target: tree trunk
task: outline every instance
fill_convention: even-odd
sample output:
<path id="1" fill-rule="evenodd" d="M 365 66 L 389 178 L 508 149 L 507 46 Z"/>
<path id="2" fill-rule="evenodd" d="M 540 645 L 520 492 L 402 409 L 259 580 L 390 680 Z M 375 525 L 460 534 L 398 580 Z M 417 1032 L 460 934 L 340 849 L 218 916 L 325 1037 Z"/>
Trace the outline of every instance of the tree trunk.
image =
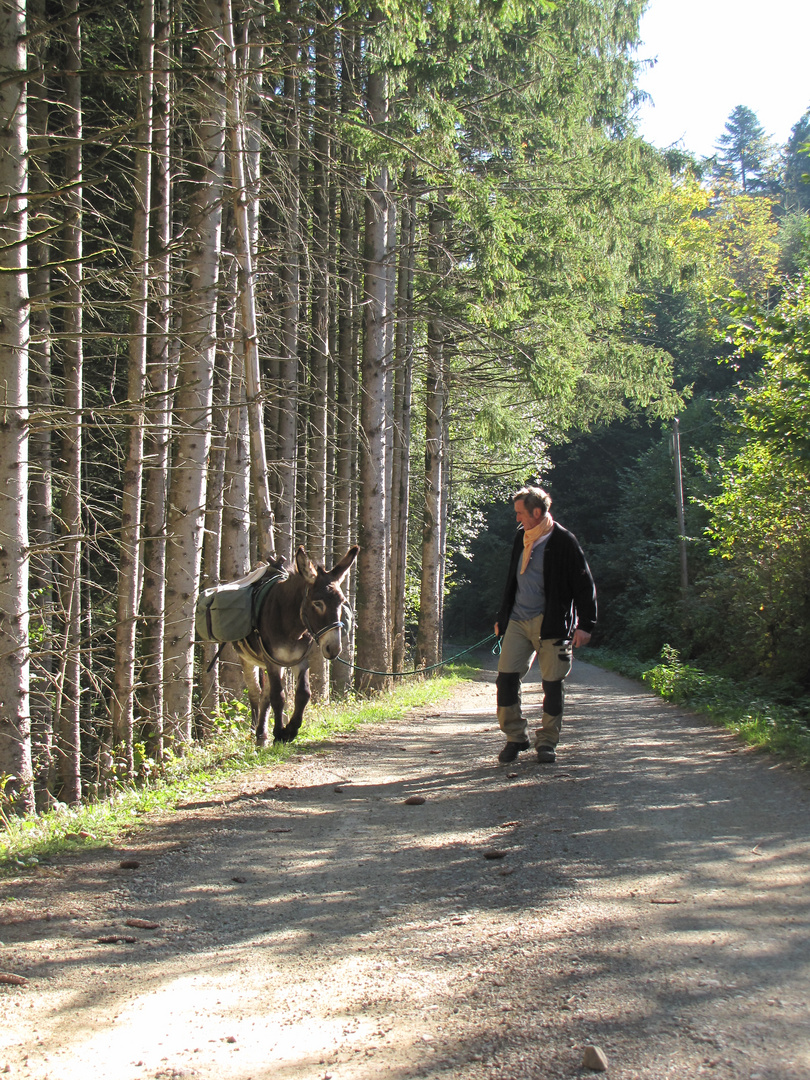
<path id="1" fill-rule="evenodd" d="M 231 385 L 231 403 L 228 412 L 228 435 L 225 474 L 226 478 L 223 501 L 222 537 L 220 559 L 220 570 L 223 581 L 237 580 L 248 572 L 250 565 L 250 486 L 249 481 L 250 459 L 247 412 L 244 389 L 244 363 L 239 341 L 234 341 L 233 370 Z M 226 649 L 219 662 L 219 687 L 231 697 L 238 697 L 244 689 L 242 669 L 232 650 Z"/>
<path id="2" fill-rule="evenodd" d="M 438 590 L 439 600 L 439 652 L 441 656 L 442 637 L 444 624 L 445 586 L 447 554 L 448 525 L 451 501 L 452 483 L 452 464 L 450 438 L 450 415 L 448 405 L 449 397 L 448 380 L 450 343 L 446 341 L 444 346 L 443 355 L 445 376 L 444 381 L 444 393 L 442 434 L 443 444 L 442 455 L 443 459 L 442 480 L 440 495 L 440 549 Z"/>
<path id="3" fill-rule="evenodd" d="M 56 703 L 59 736 L 57 755 L 61 801 L 77 805 L 81 800 L 81 769 L 80 720 L 82 604 L 82 532 L 83 305 L 82 265 L 83 253 L 82 222 L 83 191 L 82 160 L 81 29 L 77 0 L 69 0 L 66 28 L 67 50 L 65 65 L 65 178 L 67 190 L 64 196 L 64 283 L 63 348 L 64 410 L 68 419 L 62 431 L 63 488 L 61 501 L 62 549 L 60 576 L 60 603 L 64 639 L 60 650 L 61 666 Z"/>
<path id="4" fill-rule="evenodd" d="M 316 70 L 313 151 L 312 207 L 313 211 L 311 269 L 311 288 L 312 306 L 308 408 L 307 518 L 308 524 L 307 551 L 316 565 L 324 565 L 326 561 L 327 494 L 326 489 L 327 447 L 327 401 L 329 354 L 329 302 L 330 296 L 329 263 L 330 146 L 329 131 L 334 33 L 329 29 L 330 19 L 326 5 L 318 4 L 319 28 L 316 37 Z M 313 697 L 321 700 L 328 699 L 328 668 L 319 650 L 313 650 L 310 662 L 310 680 Z"/>
<path id="5" fill-rule="evenodd" d="M 192 695 L 194 671 L 194 613 L 199 584 L 206 487 L 206 468 L 210 443 L 213 376 L 216 339 L 216 306 L 221 234 L 224 163 L 225 101 L 223 78 L 225 59 L 223 54 L 224 12 L 219 0 L 200 0 L 198 8 L 200 53 L 205 61 L 198 85 L 200 117 L 195 129 L 199 136 L 199 169 L 187 225 L 190 248 L 186 262 L 187 290 L 181 301 L 181 347 L 174 407 L 174 453 L 168 511 L 164 674 L 167 733 L 178 747 L 192 740 Z"/>
<path id="6" fill-rule="evenodd" d="M 51 220 L 46 198 L 52 187 L 50 160 L 50 106 L 45 74 L 47 47 L 44 0 L 31 0 L 28 6 L 30 36 L 28 117 L 30 160 L 29 188 L 38 200 L 29 217 L 29 234 L 40 237 L 29 244 L 31 311 L 31 338 L 29 352 L 29 390 L 32 418 L 29 448 L 31 463 L 29 473 L 29 527 L 31 550 L 29 587 L 34 635 L 40 640 L 31 657 L 31 700 L 33 769 L 37 809 L 46 810 L 52 802 L 54 659 L 56 651 L 53 638 L 54 572 L 53 453 L 51 423 L 53 406 L 50 299 L 53 246 L 49 238 Z"/>
<path id="7" fill-rule="evenodd" d="M 443 324 L 434 302 L 428 323 L 427 370 L 425 380 L 425 447 L 424 512 L 422 536 L 422 569 L 417 637 L 417 667 L 429 667 L 438 663 L 441 658 L 441 498 L 444 464 L 444 378 L 443 363 L 444 333 Z M 443 261 L 442 252 L 444 225 L 442 211 L 435 203 L 430 209 L 428 265 L 433 281 L 439 284 Z"/>
<path id="8" fill-rule="evenodd" d="M 238 299 L 245 366 L 245 378 L 251 451 L 251 481 L 255 507 L 258 554 L 263 561 L 275 554 L 274 520 L 268 490 L 263 397 L 261 387 L 253 260 L 253 245 L 255 210 L 249 208 L 251 190 L 248 186 L 245 159 L 246 143 L 242 103 L 244 93 L 236 51 L 231 0 L 224 0 L 225 37 L 227 72 L 227 104 L 231 173 L 234 190 L 234 211 L 236 250 L 238 270 Z"/>
<path id="9" fill-rule="evenodd" d="M 333 565 L 353 542 L 356 517 L 357 426 L 358 348 L 359 309 L 357 301 L 360 265 L 359 252 L 360 227 L 358 210 L 359 172 L 356 152 L 345 143 L 342 150 L 337 275 L 338 291 L 337 347 L 338 353 L 336 423 L 336 455 L 335 472 Z M 341 113 L 349 115 L 358 105 L 359 37 L 351 23 L 343 28 L 341 39 Z M 331 665 L 331 682 L 337 695 L 345 695 L 351 685 L 356 625 L 352 619 L 349 626 L 341 658 L 344 662 Z M 354 567 L 342 588 L 351 601 L 355 591 L 356 575 Z"/>
<path id="10" fill-rule="evenodd" d="M 143 687 L 140 703 L 149 753 L 159 762 L 163 757 L 163 725 L 164 721 L 163 662 L 166 534 L 166 517 L 171 420 L 170 395 L 175 376 L 170 358 L 171 290 L 171 146 L 169 0 L 158 0 L 155 33 L 155 103 L 153 141 L 153 192 L 152 196 L 153 234 L 150 245 L 153 294 L 148 342 L 147 384 L 149 395 L 145 441 L 145 456 L 148 463 L 144 486 L 144 538 L 143 553 L 144 575 L 141 606 L 143 625 L 141 644 L 142 658 L 141 680 Z"/>
<path id="11" fill-rule="evenodd" d="M 392 566 L 391 570 L 392 646 L 393 670 L 404 671 L 406 656 L 405 625 L 405 594 L 408 545 L 412 390 L 414 349 L 413 320 L 413 296 L 415 253 L 416 200 L 412 193 L 413 170 L 410 162 L 406 168 L 403 189 L 400 252 L 398 274 L 396 335 L 395 340 L 395 378 L 393 433 L 392 518 Z"/>
<path id="12" fill-rule="evenodd" d="M 0 637 L 0 774 L 7 782 L 4 793 L 17 813 L 31 813 L 35 806 L 31 752 L 28 617 L 28 388 L 29 306 L 27 264 L 28 196 L 27 94 L 24 74 L 27 68 L 25 0 L 13 0 L 0 5 L 0 68 L 5 76 L 0 84 L 0 112 L 5 119 L 0 128 L 0 302 L 0 386 L 2 390 L 3 422 L 0 426 L 0 489 L 4 495 L 0 508 Z"/>
<path id="13" fill-rule="evenodd" d="M 245 575 L 250 567 L 250 485 L 249 481 L 250 459 L 247 412 L 244 390 L 243 359 L 239 341 L 234 341 L 233 371 L 226 460 L 226 481 L 223 496 L 223 512 L 220 566 L 222 581 L 232 581 Z M 241 665 L 232 650 L 226 649 L 219 661 L 219 675 L 220 689 L 232 698 L 240 696 L 245 688 Z"/>
<path id="14" fill-rule="evenodd" d="M 129 412 L 129 449 L 123 477 L 119 572 L 117 601 L 115 655 L 111 704 L 112 735 L 115 752 L 124 758 L 127 777 L 134 774 L 134 719 L 136 622 L 140 584 L 141 502 L 144 460 L 144 416 L 147 358 L 149 258 L 149 219 L 150 215 L 154 52 L 154 0 L 140 0 L 140 75 L 138 81 L 138 110 L 135 155 L 133 246 L 133 281 L 131 291 L 128 394 Z"/>
<path id="15" fill-rule="evenodd" d="M 277 460 L 275 465 L 277 552 L 291 563 L 294 543 L 294 512 L 297 477 L 298 401 L 298 353 L 300 290 L 300 187 L 299 183 L 300 127 L 298 67 L 300 50 L 298 25 L 299 0 L 287 0 L 286 9 L 287 14 L 285 51 L 284 99 L 286 144 L 282 162 L 283 223 L 282 227 L 284 240 L 281 275 L 282 297 L 281 332 L 282 355 L 279 365 L 278 396 Z"/>
<path id="16" fill-rule="evenodd" d="M 388 687 L 390 665 L 388 612 L 386 606 L 388 575 L 388 554 L 385 541 L 386 533 L 385 389 L 386 339 L 388 279 L 387 256 L 387 206 L 388 172 L 384 165 L 367 179 L 365 204 L 364 283 L 364 337 L 361 364 L 360 428 L 362 432 L 359 477 L 358 541 L 359 545 L 357 603 L 357 665 L 379 673 L 357 672 L 355 681 L 359 689 Z M 367 109 L 375 126 L 384 126 L 387 118 L 387 80 L 384 72 L 370 71 L 367 84 Z M 373 20 L 378 23 L 382 17 L 378 10 Z"/>
<path id="17" fill-rule="evenodd" d="M 221 583 L 222 542 L 229 414 L 233 389 L 232 385 L 236 310 L 236 267 L 230 259 L 222 269 L 223 286 L 219 289 L 218 306 L 218 343 L 214 375 L 211 446 L 209 456 L 203 564 L 201 588 L 210 588 Z M 203 729 L 208 731 L 211 718 L 220 705 L 219 665 L 214 661 L 220 647 L 215 643 L 207 643 L 203 645 L 200 675 L 199 712 Z M 224 228 L 225 236 L 232 237 L 232 229 Z"/>
<path id="18" fill-rule="evenodd" d="M 393 427 L 394 397 L 394 349 L 397 261 L 396 256 L 397 204 L 396 183 L 390 175 L 386 205 L 387 219 L 386 266 L 387 270 L 384 368 L 385 378 L 384 394 L 385 400 L 385 498 L 387 509 L 385 517 L 385 547 L 388 557 L 385 603 L 388 616 L 386 630 L 388 639 L 386 645 L 387 655 L 392 656 L 393 627 L 392 610 L 392 495 L 394 434 Z"/>

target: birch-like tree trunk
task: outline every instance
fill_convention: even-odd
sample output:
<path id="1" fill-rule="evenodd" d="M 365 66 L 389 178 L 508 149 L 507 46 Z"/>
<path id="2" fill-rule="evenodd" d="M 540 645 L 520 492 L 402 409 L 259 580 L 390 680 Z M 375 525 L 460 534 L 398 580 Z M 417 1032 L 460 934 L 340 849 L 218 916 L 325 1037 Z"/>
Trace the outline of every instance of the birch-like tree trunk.
<path id="1" fill-rule="evenodd" d="M 256 514 L 256 533 L 259 558 L 265 561 L 275 554 L 274 520 L 268 489 L 263 397 L 261 383 L 253 258 L 253 245 L 255 212 L 249 208 L 251 190 L 245 165 L 246 141 L 242 102 L 244 92 L 241 69 L 237 57 L 231 0 L 224 0 L 224 8 L 227 75 L 227 105 L 231 174 L 234 191 L 234 212 L 238 285 L 237 291 L 245 369 L 245 379 L 251 451 L 251 483 Z"/>
<path id="2" fill-rule="evenodd" d="M 83 325 L 83 221 L 82 106 L 81 66 L 82 56 L 81 25 L 77 0 L 68 0 L 65 28 L 66 44 L 64 95 L 65 177 L 63 247 L 65 263 L 62 271 L 64 303 L 62 325 L 63 338 L 62 355 L 66 422 L 61 433 L 61 453 L 63 465 L 61 507 L 62 544 L 59 588 L 63 639 L 60 650 L 61 665 L 56 702 L 58 733 L 57 756 L 61 801 L 77 805 L 81 799 L 81 724 L 80 713 L 81 667 L 83 532 L 82 521 Z"/>
<path id="3" fill-rule="evenodd" d="M 40 641 L 31 656 L 32 750 L 37 809 L 46 810 L 52 801 L 54 664 L 55 654 L 53 635 L 54 578 L 53 452 L 51 422 L 54 399 L 52 377 L 50 297 L 51 285 L 51 262 L 53 257 L 51 205 L 47 197 L 52 188 L 49 97 L 45 72 L 48 45 L 44 0 L 28 0 L 29 49 L 28 56 L 30 75 L 28 87 L 29 187 L 36 201 L 29 214 L 29 284 L 31 296 L 31 335 L 29 353 L 29 393 L 32 418 L 29 445 L 30 458 L 28 502 L 31 555 L 29 577 L 32 629 Z"/>
<path id="4" fill-rule="evenodd" d="M 163 757 L 163 655 L 167 495 L 171 416 L 170 395 L 175 376 L 170 357 L 171 291 L 171 120 L 170 65 L 171 57 L 169 0 L 157 0 L 155 26 L 155 68 L 153 138 L 153 169 L 151 259 L 152 295 L 148 342 L 147 383 L 149 394 L 145 440 L 145 456 L 148 463 L 144 484 L 144 532 L 143 555 L 144 574 L 141 604 L 143 623 L 141 642 L 142 659 L 140 707 L 150 754 L 159 762 Z"/>
<path id="5" fill-rule="evenodd" d="M 304 38 L 301 51 L 301 75 L 299 81 L 300 138 L 298 160 L 298 185 L 300 216 L 299 302 L 297 384 L 295 392 L 298 398 L 296 457 L 296 485 L 293 501 L 292 536 L 294 550 L 299 543 L 308 543 L 307 490 L 309 442 L 307 436 L 308 412 L 308 381 L 310 336 L 310 326 L 307 318 L 312 272 L 310 257 L 311 249 L 310 235 L 312 187 L 312 83 L 308 66 L 309 46 Z"/>
<path id="6" fill-rule="evenodd" d="M 427 332 L 427 367 L 425 379 L 425 444 L 424 511 L 422 535 L 422 567 L 417 638 L 417 666 L 430 667 L 441 660 L 441 498 L 444 464 L 444 333 L 443 322 L 434 302 L 429 316 Z M 432 279 L 438 284 L 442 273 L 444 224 L 441 208 L 434 203 L 430 208 L 428 264 Z"/>
<path id="7" fill-rule="evenodd" d="M 234 339 L 230 406 L 228 412 L 228 429 L 223 502 L 220 569 L 222 580 L 231 581 L 244 576 L 250 568 L 250 454 L 247 411 L 244 388 L 244 365 L 240 342 Z M 226 649 L 219 662 L 220 689 L 232 697 L 240 696 L 245 688 L 241 666 L 231 649 Z"/>
<path id="8" fill-rule="evenodd" d="M 331 21 L 326 4 L 320 3 L 317 9 L 319 27 L 315 37 L 315 105 L 312 158 L 313 162 L 312 178 L 311 321 L 308 409 L 308 442 L 306 487 L 308 528 L 307 551 L 316 565 L 324 565 L 326 561 L 327 498 L 326 483 L 327 453 L 327 402 L 329 355 L 329 303 L 330 299 L 329 256 L 330 229 L 329 214 L 331 173 L 329 132 L 334 34 L 330 27 Z M 318 699 L 328 699 L 328 668 L 319 650 L 313 650 L 310 662 L 310 680 L 313 695 Z"/>
<path id="9" fill-rule="evenodd" d="M 28 585 L 28 356 L 30 331 L 27 263 L 28 187 L 26 10 L 24 0 L 8 0 L 0 5 L 0 68 L 5 76 L 0 82 L 0 113 L 4 119 L 0 127 L 0 409 L 4 420 L 0 427 L 0 488 L 4 495 L 0 508 L 0 658 L 0 776 L 10 778 L 4 792 L 16 813 L 31 813 L 35 806 L 31 756 Z"/>
<path id="10" fill-rule="evenodd" d="M 444 462 L 440 495 L 440 511 L 439 578 L 438 587 L 439 601 L 440 653 L 441 651 L 441 636 L 444 624 L 445 592 L 445 583 L 447 560 L 447 550 L 448 528 L 452 488 L 452 462 L 450 436 L 449 387 L 449 379 L 451 342 L 445 339 L 443 354 L 445 376 L 444 381 L 444 393 L 442 434 L 443 444 L 442 456 Z"/>
<path id="11" fill-rule="evenodd" d="M 167 531 L 165 646 L 164 661 L 166 732 L 178 747 L 192 740 L 192 697 L 194 673 L 194 615 L 199 586 L 207 475 L 206 470 L 210 442 L 213 376 L 216 341 L 216 311 L 224 181 L 225 83 L 225 12 L 220 0 L 201 0 L 197 6 L 200 64 L 197 86 L 199 116 L 194 128 L 198 138 L 197 163 L 187 229 L 186 288 L 182 298 L 181 343 L 173 416 L 173 455 Z"/>
<path id="12" fill-rule="evenodd" d="M 134 774 L 134 729 L 136 621 L 141 581 L 141 504 L 144 462 L 144 428 L 150 264 L 149 251 L 149 221 L 150 217 L 155 29 L 154 0 L 141 0 L 139 25 L 140 39 L 140 71 L 138 81 L 138 108 L 135 144 L 134 209 L 132 256 L 133 278 L 131 289 L 128 389 L 128 452 L 123 478 L 115 653 L 111 705 L 112 739 L 116 754 L 124 760 L 127 777 Z"/>
<path id="13" fill-rule="evenodd" d="M 229 415 L 231 405 L 236 308 L 236 267 L 233 259 L 226 259 L 223 266 L 218 301 L 218 341 L 214 377 L 212 423 L 212 436 L 208 468 L 207 499 L 201 588 L 209 588 L 217 585 L 221 582 L 222 543 Z M 213 662 L 220 648 L 215 642 L 203 645 L 200 675 L 199 711 L 203 728 L 219 706 L 220 700 L 219 664 Z M 232 230 L 225 225 L 224 234 L 230 238 Z"/>
<path id="14" fill-rule="evenodd" d="M 385 486 L 387 511 L 385 521 L 386 534 L 385 543 L 388 560 L 386 580 L 386 609 L 388 613 L 387 628 L 388 641 L 386 646 L 388 655 L 392 657 L 393 628 L 392 572 L 394 564 L 392 558 L 392 529 L 393 513 L 392 498 L 393 488 L 394 436 L 395 346 L 395 329 L 397 270 L 397 186 L 393 177 L 389 176 L 389 189 L 387 199 L 387 226 L 386 255 L 387 271 L 385 343 Z"/>
<path id="15" fill-rule="evenodd" d="M 298 399 L 298 364 L 301 254 L 299 165 L 300 157 L 300 124 L 298 67 L 300 60 L 299 25 L 299 0 L 287 0 L 284 54 L 284 124 L 285 150 L 281 164 L 282 172 L 281 182 L 283 209 L 282 235 L 284 239 L 281 274 L 281 336 L 282 354 L 278 367 L 278 392 L 277 459 L 275 466 L 276 528 L 278 553 L 291 562 L 294 544 L 294 512 L 297 481 Z"/>
<path id="16" fill-rule="evenodd" d="M 336 446 L 333 545 L 333 564 L 355 540 L 357 449 L 358 347 L 359 311 L 358 298 L 360 225 L 358 206 L 360 182 L 356 151 L 344 143 L 341 153 L 339 226 L 336 273 L 338 293 L 337 344 L 338 359 L 336 403 Z M 359 36 L 351 22 L 341 30 L 341 112 L 347 116 L 356 108 L 359 96 L 358 78 L 360 69 Z M 333 664 L 331 670 L 332 687 L 338 695 L 344 695 L 351 686 L 356 624 L 351 620 L 341 656 L 344 663 Z M 355 567 L 343 587 L 345 593 L 352 601 L 356 589 Z"/>
<path id="17" fill-rule="evenodd" d="M 388 170 L 384 165 L 367 179 L 365 200 L 364 287 L 364 336 L 361 362 L 359 503 L 358 514 L 358 540 L 359 544 L 357 602 L 357 665 L 379 673 L 356 672 L 355 682 L 358 688 L 383 689 L 390 682 L 386 673 L 390 671 L 389 624 L 386 602 L 388 579 L 388 553 L 386 545 L 386 474 L 385 443 L 386 339 L 388 282 L 387 249 L 388 232 L 387 217 Z M 367 78 L 367 108 L 373 124 L 382 127 L 387 121 L 387 78 L 385 72 L 372 69 Z M 372 21 L 378 25 L 382 17 L 378 9 Z"/>
<path id="18" fill-rule="evenodd" d="M 405 592 L 408 545 L 412 393 L 414 353 L 413 291 L 414 283 L 416 215 L 416 199 L 412 192 L 414 180 L 411 163 L 406 166 L 403 188 L 397 296 L 397 315 L 395 341 L 395 389 L 394 393 L 391 548 L 392 644 L 393 671 L 404 671 L 406 655 L 405 628 Z"/>

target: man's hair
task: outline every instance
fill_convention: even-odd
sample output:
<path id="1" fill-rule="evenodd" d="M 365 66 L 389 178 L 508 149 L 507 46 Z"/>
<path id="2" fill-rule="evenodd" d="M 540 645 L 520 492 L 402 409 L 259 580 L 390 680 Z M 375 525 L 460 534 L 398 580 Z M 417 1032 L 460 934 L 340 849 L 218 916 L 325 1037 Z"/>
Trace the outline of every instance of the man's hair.
<path id="1" fill-rule="evenodd" d="M 536 509 L 542 509 L 544 516 L 548 511 L 552 503 L 551 497 L 546 491 L 539 487 L 535 486 L 525 486 L 515 493 L 512 498 L 513 503 L 519 500 L 523 502 L 527 511 L 531 513 Z"/>

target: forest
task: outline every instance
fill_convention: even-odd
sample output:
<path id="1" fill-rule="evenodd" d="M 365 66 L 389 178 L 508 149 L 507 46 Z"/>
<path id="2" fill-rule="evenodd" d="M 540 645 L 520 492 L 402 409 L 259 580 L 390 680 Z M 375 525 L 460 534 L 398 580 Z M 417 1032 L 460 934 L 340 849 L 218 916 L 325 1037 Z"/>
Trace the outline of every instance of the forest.
<path id="1" fill-rule="evenodd" d="M 207 735 L 221 703 L 244 691 L 234 655 L 194 641 L 198 593 L 303 546 L 315 564 L 332 567 L 355 542 L 361 551 L 345 585 L 355 615 L 345 664 L 312 662 L 313 691 L 321 699 L 385 689 L 394 672 L 437 665 L 449 640 L 469 642 L 490 633 L 514 519 L 509 494 L 528 480 L 549 487 L 557 516 L 584 544 L 601 595 L 597 644 L 647 658 L 667 648 L 802 703 L 810 692 L 810 320 L 810 111 L 798 118 L 788 145 L 774 146 L 747 105 L 734 109 L 709 161 L 647 145 L 635 130 L 641 0 L 449 0 L 444 4 L 138 0 L 138 5 L 82 5 L 76 0 L 11 0 L 0 7 L 0 367 L 4 410 L 0 433 L 0 793 L 19 815 L 94 798 Z"/>

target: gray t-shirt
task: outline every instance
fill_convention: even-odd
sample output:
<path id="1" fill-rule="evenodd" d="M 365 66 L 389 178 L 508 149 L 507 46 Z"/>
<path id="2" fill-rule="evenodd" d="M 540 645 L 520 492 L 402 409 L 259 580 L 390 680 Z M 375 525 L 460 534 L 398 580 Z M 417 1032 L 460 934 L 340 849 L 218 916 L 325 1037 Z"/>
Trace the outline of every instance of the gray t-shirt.
<path id="1" fill-rule="evenodd" d="M 510 617 L 517 620 L 526 621 L 544 613 L 545 607 L 545 596 L 543 570 L 545 548 L 552 531 L 550 531 L 534 544 L 525 572 L 521 573 L 523 554 L 519 557 L 516 571 L 517 589 L 515 600 Z"/>

